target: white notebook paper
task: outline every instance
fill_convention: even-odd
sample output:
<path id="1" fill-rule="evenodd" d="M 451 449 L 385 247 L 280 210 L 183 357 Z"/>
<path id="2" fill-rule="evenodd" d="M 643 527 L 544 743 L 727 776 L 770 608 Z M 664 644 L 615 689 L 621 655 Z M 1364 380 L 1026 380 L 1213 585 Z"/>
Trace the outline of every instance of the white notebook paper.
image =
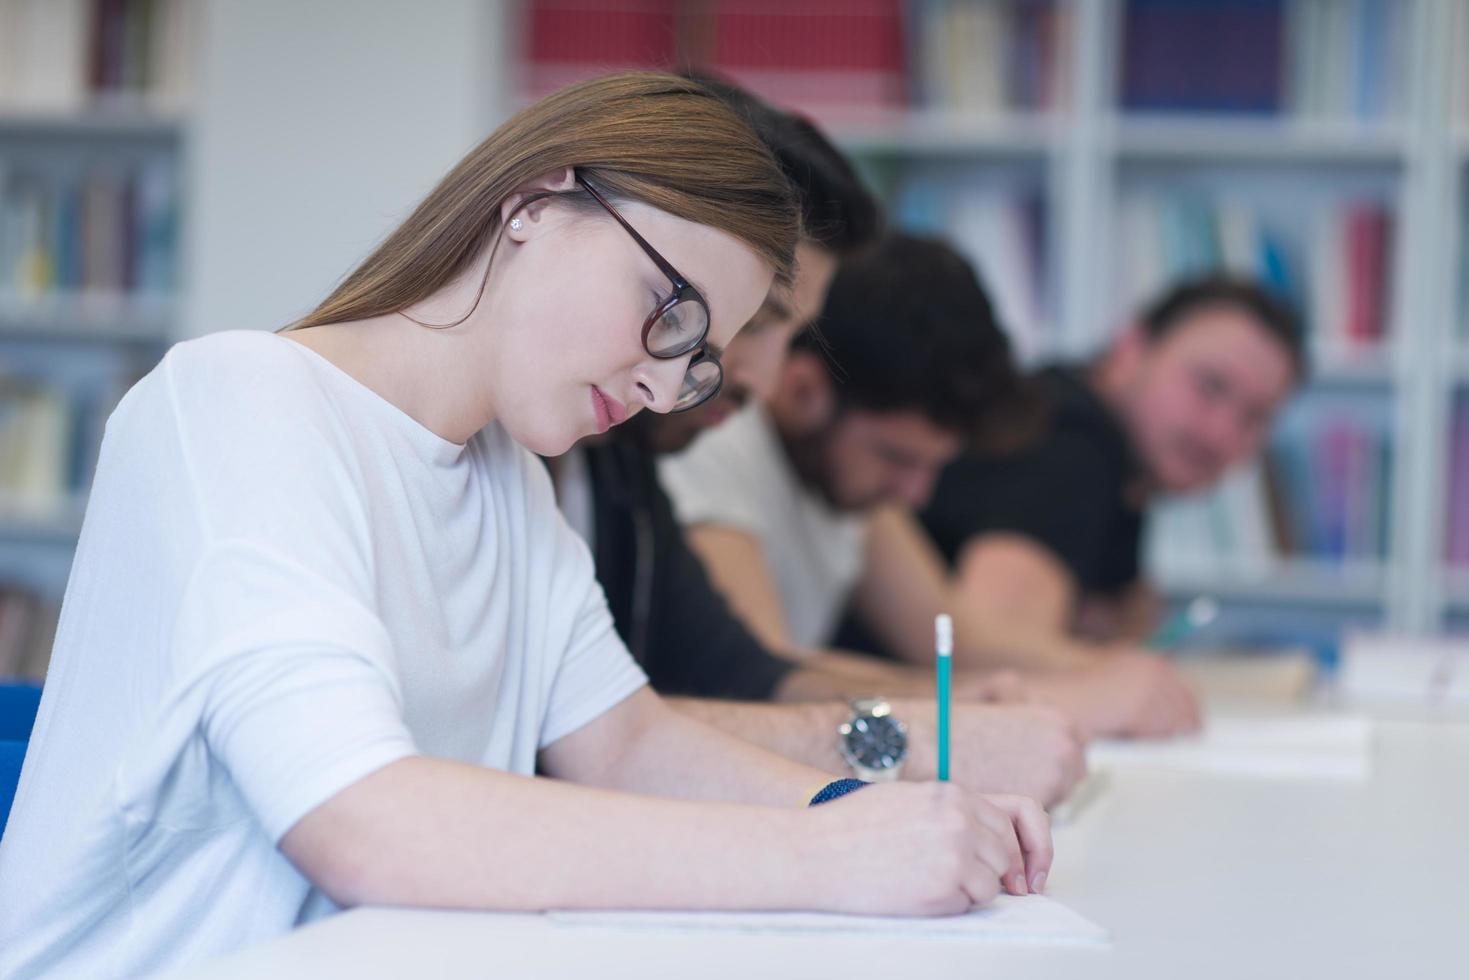
<path id="1" fill-rule="evenodd" d="M 1372 723 L 1365 717 L 1336 715 L 1294 717 L 1211 717 L 1201 734 L 1169 740 L 1097 741 L 1088 750 L 1088 766 L 1106 770 L 1148 769 L 1192 773 L 1232 775 L 1264 778 L 1363 781 L 1371 775 Z"/>
<path id="2" fill-rule="evenodd" d="M 557 925 L 645 931 L 719 930 L 759 933 L 850 933 L 871 936 L 927 936 L 959 938 L 969 940 L 1033 944 L 1105 944 L 1111 940 L 1107 931 L 1047 896 L 1001 896 L 988 906 L 961 915 L 929 918 L 865 916 L 799 912 L 752 913 L 705 912 L 624 912 L 554 911 L 547 914 Z"/>

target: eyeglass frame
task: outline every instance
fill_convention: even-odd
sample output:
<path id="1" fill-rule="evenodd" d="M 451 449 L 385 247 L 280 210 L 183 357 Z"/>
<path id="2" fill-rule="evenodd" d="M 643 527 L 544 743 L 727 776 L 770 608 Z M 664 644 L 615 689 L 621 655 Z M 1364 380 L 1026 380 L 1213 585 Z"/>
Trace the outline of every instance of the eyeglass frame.
<path id="1" fill-rule="evenodd" d="M 574 170 L 574 179 L 632 238 L 670 281 L 674 288 L 672 294 L 647 317 L 643 325 L 641 338 L 644 349 L 650 356 L 660 360 L 672 360 L 694 353 L 685 375 L 697 364 L 706 361 L 713 364 L 718 372 L 718 378 L 710 391 L 698 401 L 680 408 L 671 408 L 670 413 L 679 413 L 691 410 L 712 400 L 722 389 L 724 374 L 719 357 L 708 345 L 708 334 L 713 320 L 706 298 L 648 242 L 578 170 Z M 659 354 L 651 350 L 648 344 L 648 337 L 660 318 L 675 306 L 690 299 L 700 305 L 705 313 L 705 326 L 701 334 L 681 350 Z"/>

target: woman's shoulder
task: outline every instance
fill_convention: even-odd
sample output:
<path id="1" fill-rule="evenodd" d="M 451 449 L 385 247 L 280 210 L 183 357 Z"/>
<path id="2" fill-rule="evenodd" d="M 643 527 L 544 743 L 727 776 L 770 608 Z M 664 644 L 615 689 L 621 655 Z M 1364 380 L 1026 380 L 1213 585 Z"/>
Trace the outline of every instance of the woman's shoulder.
<path id="1" fill-rule="evenodd" d="M 170 348 L 164 359 L 176 377 L 181 374 L 202 375 L 222 381 L 237 379 L 259 382 L 269 379 L 261 377 L 262 372 L 272 375 L 301 373 L 309 370 L 309 364 L 297 349 L 299 345 L 273 332 L 260 330 L 228 330 L 209 334 L 177 343 Z"/>
<path id="2" fill-rule="evenodd" d="M 325 402 L 319 386 L 312 382 L 310 363 L 292 348 L 298 345 L 269 332 L 240 330 L 216 333 L 176 343 L 155 367 L 128 391 L 109 420 L 108 431 L 127 431 L 140 426 L 146 430 L 158 425 L 160 418 L 174 418 L 171 429 L 202 434 L 238 429 L 272 430 L 309 428 L 309 419 L 322 413 Z"/>
<path id="3" fill-rule="evenodd" d="M 215 333 L 175 344 L 164 357 L 157 372 L 166 382 L 170 396 L 182 408 L 197 409 L 251 407 L 271 414 L 302 410 L 302 402 L 320 398 L 320 385 L 313 383 L 313 368 L 307 353 L 295 343 L 269 331 L 232 330 Z"/>

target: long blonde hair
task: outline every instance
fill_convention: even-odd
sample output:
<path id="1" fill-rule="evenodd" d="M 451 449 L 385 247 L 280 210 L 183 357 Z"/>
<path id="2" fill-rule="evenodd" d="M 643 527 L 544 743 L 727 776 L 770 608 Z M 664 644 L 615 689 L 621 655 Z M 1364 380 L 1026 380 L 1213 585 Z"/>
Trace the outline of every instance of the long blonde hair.
<path id="1" fill-rule="evenodd" d="M 312 311 L 289 329 L 352 321 L 401 311 L 439 291 L 463 272 L 500 231 L 502 202 L 529 181 L 571 167 L 578 168 L 614 199 L 640 201 L 678 217 L 724 231 L 750 246 L 775 269 L 777 283 L 790 284 L 800 226 L 797 207 L 788 184 L 765 144 L 724 103 L 691 80 L 663 73 L 630 72 L 606 76 L 569 86 L 520 111 L 467 155 L 390 235 Z"/>

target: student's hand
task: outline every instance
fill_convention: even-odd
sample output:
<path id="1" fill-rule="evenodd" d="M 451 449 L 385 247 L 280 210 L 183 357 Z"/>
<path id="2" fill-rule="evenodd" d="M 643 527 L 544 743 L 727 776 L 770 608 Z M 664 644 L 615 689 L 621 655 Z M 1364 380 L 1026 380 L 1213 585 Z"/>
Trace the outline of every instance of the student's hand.
<path id="1" fill-rule="evenodd" d="M 951 779 L 964 787 L 982 792 L 1014 794 L 1033 798 L 1046 807 L 1062 800 L 1085 773 L 1084 743 L 1072 722 L 1060 710 L 1044 705 L 983 705 L 956 703 L 951 716 Z M 909 731 L 909 755 L 902 774 L 906 779 L 927 780 L 935 779 L 937 762 L 935 707 L 930 701 L 902 700 L 893 702 L 895 716 L 905 721 Z"/>
<path id="2" fill-rule="evenodd" d="M 1042 890 L 1052 862 L 1053 852 L 1048 817 L 1035 801 L 1015 796 L 981 795 L 951 783 L 898 783 L 874 785 L 810 810 L 813 841 L 803 852 L 815 855 L 821 883 L 817 896 L 818 907 L 847 913 L 883 915 L 953 915 L 993 901 L 1002 888 L 1018 896 Z"/>
<path id="3" fill-rule="evenodd" d="M 1025 682 L 1038 698 L 1063 710 L 1087 736 L 1167 737 L 1197 731 L 1202 721 L 1198 699 L 1179 673 L 1162 657 L 1129 648 L 1102 653 L 1090 666 L 1029 676 Z"/>

